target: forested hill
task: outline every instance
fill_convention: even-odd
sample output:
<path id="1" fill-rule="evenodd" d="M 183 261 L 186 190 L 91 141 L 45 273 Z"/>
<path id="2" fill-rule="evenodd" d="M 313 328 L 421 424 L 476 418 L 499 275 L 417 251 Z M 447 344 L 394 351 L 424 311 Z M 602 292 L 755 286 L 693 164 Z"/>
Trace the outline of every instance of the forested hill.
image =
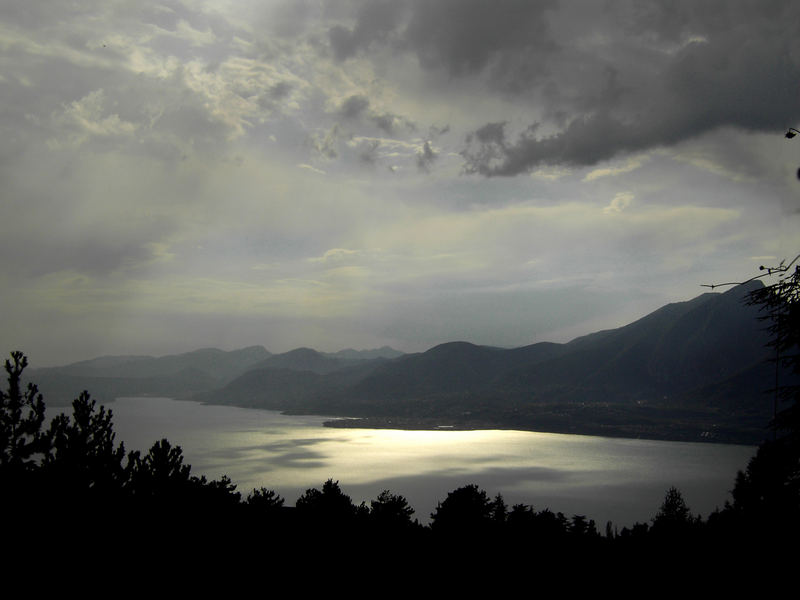
<path id="1" fill-rule="evenodd" d="M 763 285 L 757 281 L 719 293 L 706 293 L 688 301 L 669 304 L 624 327 L 583 336 L 564 344 L 540 343 L 513 349 L 480 346 L 466 342 L 447 342 L 421 353 L 402 355 L 389 348 L 326 354 L 304 347 L 282 354 L 271 354 L 261 346 L 230 352 L 207 350 L 168 357 L 109 357 L 34 373 L 47 397 L 63 401 L 85 388 L 106 401 L 122 395 L 161 394 L 209 402 L 335 416 L 361 417 L 362 421 L 335 422 L 338 426 L 508 428 L 676 439 L 756 442 L 763 438 L 772 409 L 771 399 L 764 393 L 774 385 L 775 369 L 769 362 L 768 339 L 756 308 L 743 301 L 749 292 Z"/>
<path id="2" fill-rule="evenodd" d="M 444 343 L 424 352 L 375 363 L 366 362 L 327 373 L 268 368 L 253 369 L 205 399 L 215 402 L 292 411 L 358 417 L 365 420 L 331 423 L 340 426 L 404 427 L 496 427 L 676 439 L 756 442 L 763 437 L 773 404 L 765 393 L 774 383 L 774 367 L 768 363 L 767 337 L 756 308 L 742 301 L 748 292 L 762 284 L 755 282 L 720 293 L 707 293 L 685 302 L 670 304 L 626 326 L 585 336 L 565 344 L 541 343 L 509 350 L 462 342 Z"/>

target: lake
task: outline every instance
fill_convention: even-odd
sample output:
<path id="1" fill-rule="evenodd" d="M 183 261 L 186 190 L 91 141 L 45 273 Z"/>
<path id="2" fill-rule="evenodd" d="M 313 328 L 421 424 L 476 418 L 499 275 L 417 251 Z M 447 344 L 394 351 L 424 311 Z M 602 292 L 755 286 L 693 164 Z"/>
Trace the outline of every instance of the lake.
<path id="1" fill-rule="evenodd" d="M 414 516 L 426 524 L 437 503 L 455 488 L 474 482 L 492 496 L 500 492 L 509 507 L 519 502 L 567 515 L 580 514 L 595 520 L 601 532 L 609 520 L 619 527 L 650 520 L 658 509 L 669 486 L 678 486 L 693 513 L 705 516 L 729 499 L 737 470 L 744 469 L 757 448 L 747 446 L 640 440 L 502 430 L 466 431 L 416 431 L 328 428 L 322 425 L 330 417 L 282 415 L 278 412 L 194 403 L 163 398 L 121 398 L 110 404 L 117 441 L 124 441 L 127 450 L 147 450 L 157 440 L 165 437 L 174 445 L 182 446 L 185 462 L 192 465 L 192 473 L 214 479 L 226 473 L 244 495 L 257 486 L 275 490 L 292 505 L 307 487 L 320 487 L 327 478 L 338 480 L 342 489 L 356 502 L 373 500 L 384 488 L 405 496 L 416 511 Z"/>

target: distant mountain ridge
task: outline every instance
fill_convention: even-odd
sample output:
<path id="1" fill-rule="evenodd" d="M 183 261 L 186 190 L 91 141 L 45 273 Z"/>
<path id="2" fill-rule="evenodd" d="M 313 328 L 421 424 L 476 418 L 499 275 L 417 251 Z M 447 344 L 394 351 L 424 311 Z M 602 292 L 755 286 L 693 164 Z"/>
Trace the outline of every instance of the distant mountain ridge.
<path id="1" fill-rule="evenodd" d="M 324 354 L 308 348 L 300 348 L 281 354 L 273 354 L 260 345 L 229 351 L 214 348 L 205 348 L 179 354 L 161 356 L 135 355 L 104 356 L 56 367 L 29 369 L 30 378 L 36 381 L 50 405 L 66 405 L 84 389 L 88 389 L 99 401 L 110 402 L 116 397 L 138 395 L 165 395 L 181 397 L 191 397 L 199 393 L 216 390 L 251 370 L 264 367 L 325 373 L 348 367 L 365 360 L 383 360 L 383 354 L 393 357 L 403 354 L 389 347 L 370 350 L 345 350 L 340 353 Z"/>
<path id="2" fill-rule="evenodd" d="M 289 411 L 360 417 L 362 425 L 377 427 L 426 427 L 446 424 L 452 427 L 498 427 L 618 435 L 632 435 L 673 439 L 712 439 L 720 441 L 755 441 L 765 434 L 771 406 L 763 392 L 770 388 L 774 374 L 768 364 L 767 338 L 756 307 L 745 304 L 744 297 L 762 284 L 758 281 L 720 293 L 703 294 L 691 300 L 669 304 L 626 326 L 582 336 L 564 344 L 543 342 L 510 350 L 462 342 L 446 342 L 421 353 L 409 354 L 379 363 L 365 362 L 360 369 L 309 373 L 280 373 L 268 367 L 254 370 L 208 397 L 208 401 Z M 353 425 L 352 420 L 337 425 Z"/>
<path id="3" fill-rule="evenodd" d="M 396 358 L 401 356 L 405 353 L 396 350 L 388 346 L 384 346 L 379 348 L 370 350 L 355 350 L 351 348 L 345 349 L 332 353 L 321 353 L 329 357 L 350 360 L 358 360 L 384 358 Z"/>
<path id="4" fill-rule="evenodd" d="M 58 372 L 95 377 L 143 377 L 166 376 L 188 369 L 198 369 L 217 379 L 227 379 L 239 375 L 242 366 L 250 366 L 272 355 L 262 346 L 252 346 L 227 352 L 216 348 L 204 348 L 185 353 L 158 357 L 148 356 L 105 356 L 62 366 L 36 370 L 39 371 Z"/>
<path id="5" fill-rule="evenodd" d="M 389 348 L 323 353 L 307 347 L 273 355 L 260 345 L 229 352 L 212 349 L 161 357 L 104 357 L 51 369 L 40 369 L 33 374 L 46 396 L 54 390 L 58 399 L 68 383 L 73 398 L 84 386 L 105 401 L 121 395 L 169 395 L 207 402 L 306 413 L 359 417 L 361 425 L 377 427 L 495 427 L 681 439 L 714 439 L 720 441 L 748 441 L 763 436 L 772 409 L 763 392 L 771 387 L 775 371 L 768 366 L 767 338 L 756 307 L 744 303 L 748 293 L 764 284 L 757 281 L 719 293 L 706 293 L 687 301 L 669 304 L 623 327 L 587 334 L 564 344 L 544 342 L 511 349 L 477 345 L 467 342 L 446 342 L 421 353 L 403 354 Z"/>
<path id="6" fill-rule="evenodd" d="M 754 282 L 746 286 L 740 286 L 722 294 L 703 294 L 690 301 L 670 304 L 624 327 L 579 338 L 568 343 L 563 355 L 528 367 L 509 375 L 507 381 L 523 388 L 547 389 L 552 393 L 566 396 L 603 394 L 620 398 L 631 397 L 645 401 L 665 395 L 688 394 L 693 390 L 724 380 L 765 361 L 769 355 L 766 345 L 768 338 L 758 318 L 758 308 L 744 304 L 743 298 L 762 283 Z"/>

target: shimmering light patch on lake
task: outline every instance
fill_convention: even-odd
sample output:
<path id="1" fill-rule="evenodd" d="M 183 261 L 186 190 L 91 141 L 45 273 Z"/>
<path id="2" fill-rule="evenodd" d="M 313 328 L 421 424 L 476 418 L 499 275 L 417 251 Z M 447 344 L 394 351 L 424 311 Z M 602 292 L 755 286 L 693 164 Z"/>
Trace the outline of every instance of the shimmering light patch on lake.
<path id="1" fill-rule="evenodd" d="M 754 452 L 752 447 L 620 439 L 514 431 L 406 431 L 327 428 L 321 424 L 329 418 L 316 416 L 287 416 L 274 412 L 208 405 L 157 398 L 120 399 L 111 405 L 118 440 L 124 440 L 128 449 L 146 450 L 162 436 L 181 446 L 194 474 L 217 478 L 226 473 L 244 494 L 260 486 L 276 490 L 291 504 L 308 487 L 320 487 L 327 478 L 338 479 L 343 490 L 357 502 L 373 500 L 384 488 L 406 496 L 422 522 L 451 489 L 470 483 L 476 483 L 491 495 L 502 493 L 507 504 L 523 503 L 571 514 L 584 514 L 602 527 L 608 519 L 621 526 L 649 520 L 657 510 L 669 485 L 679 486 L 692 510 L 705 516 L 725 503 L 738 469 L 743 469 Z"/>

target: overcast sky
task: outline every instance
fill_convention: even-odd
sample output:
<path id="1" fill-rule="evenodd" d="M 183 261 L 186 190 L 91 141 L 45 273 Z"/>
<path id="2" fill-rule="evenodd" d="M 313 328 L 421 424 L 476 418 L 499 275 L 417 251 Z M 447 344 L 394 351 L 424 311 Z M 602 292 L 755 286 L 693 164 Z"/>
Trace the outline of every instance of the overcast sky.
<path id="1" fill-rule="evenodd" d="M 274 353 L 305 345 L 328 351 L 389 345 L 408 353 L 456 339 L 506 347 L 556 340 L 625 324 L 668 302 L 688 299 L 706 291 L 700 284 L 746 279 L 767 265 L 800 253 L 800 141 L 782 137 L 787 126 L 800 127 L 800 2 L 782 1 L 293 0 L 289 1 L 3 0 L 0 10 L 0 335 L 6 352 L 22 349 L 38 367 L 107 354 L 165 354 L 212 346 L 229 349 L 260 343 Z"/>

